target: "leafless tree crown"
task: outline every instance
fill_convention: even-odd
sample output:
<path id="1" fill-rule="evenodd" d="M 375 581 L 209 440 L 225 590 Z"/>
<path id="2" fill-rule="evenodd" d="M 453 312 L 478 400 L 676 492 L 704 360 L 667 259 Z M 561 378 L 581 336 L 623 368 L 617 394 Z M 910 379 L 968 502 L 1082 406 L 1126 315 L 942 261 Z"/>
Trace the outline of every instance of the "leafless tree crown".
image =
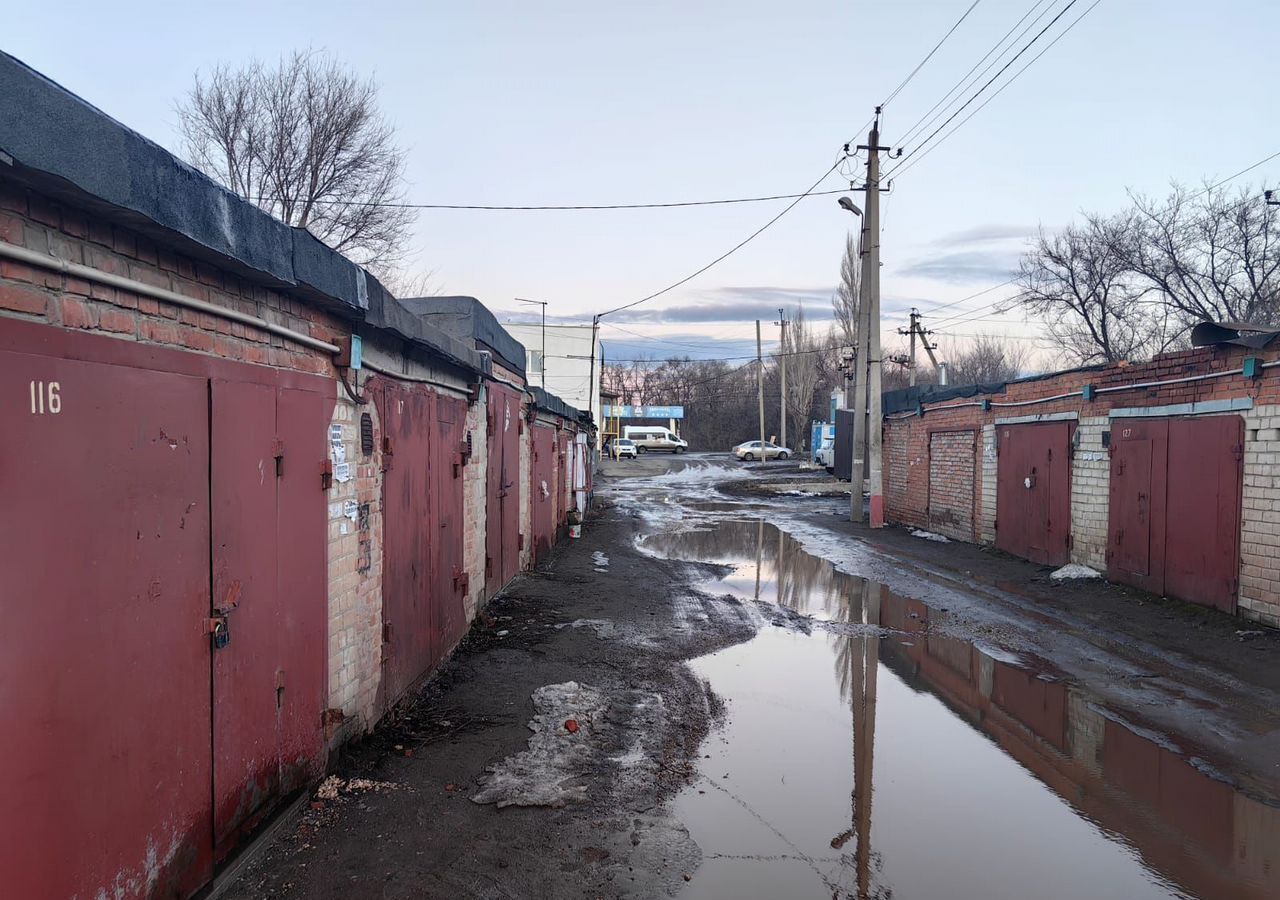
<path id="1" fill-rule="evenodd" d="M 286 223 L 305 228 L 328 245 L 367 266 L 384 271 L 403 256 L 413 211 L 394 205 L 403 202 L 404 154 L 394 141 L 394 130 L 378 110 L 376 82 L 361 78 L 324 54 L 300 50 L 271 68 L 255 60 L 242 68 L 218 67 L 205 78 L 200 77 L 176 107 L 188 157 L 196 167 Z"/>
<path id="2" fill-rule="evenodd" d="M 859 303 L 861 266 L 856 241 L 851 232 L 846 237 L 846 241 L 840 269 L 840 280 L 832 300 L 833 312 L 845 342 L 851 347 L 857 345 L 857 315 Z"/>
<path id="3" fill-rule="evenodd" d="M 1053 235 L 1042 233 L 1019 264 L 1020 299 L 1029 312 L 1041 319 L 1072 362 L 1108 362 L 1141 359 L 1184 345 L 1190 328 L 1200 321 L 1241 321 L 1264 325 L 1280 325 L 1280 215 L 1249 187 L 1232 194 L 1215 185 L 1192 193 L 1177 184 L 1163 201 L 1134 194 L 1130 208 L 1109 217 L 1091 215 Z"/>

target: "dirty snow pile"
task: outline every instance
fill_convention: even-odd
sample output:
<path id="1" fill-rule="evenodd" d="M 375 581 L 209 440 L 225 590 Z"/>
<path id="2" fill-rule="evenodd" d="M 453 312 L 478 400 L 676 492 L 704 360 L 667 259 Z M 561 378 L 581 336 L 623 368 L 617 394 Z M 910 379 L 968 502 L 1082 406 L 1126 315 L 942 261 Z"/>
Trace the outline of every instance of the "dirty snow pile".
<path id="1" fill-rule="evenodd" d="M 528 725 L 533 734 L 526 749 L 490 767 L 485 785 L 470 799 L 481 804 L 561 807 L 572 801 L 585 801 L 593 777 L 610 769 L 621 769 L 627 779 L 651 780 L 657 768 L 656 755 L 665 713 L 660 695 L 632 690 L 609 692 L 596 687 L 571 681 L 537 688 L 532 697 L 536 713 Z"/>
<path id="2" fill-rule="evenodd" d="M 1081 579 L 1087 579 L 1102 578 L 1101 573 L 1087 566 L 1073 563 L 1064 566 L 1051 573 L 1050 578 L 1054 580 Z"/>
<path id="3" fill-rule="evenodd" d="M 345 780 L 335 775 L 331 775 L 320 784 L 316 792 L 316 798 L 320 800 L 335 800 L 344 794 L 352 794 L 370 791 L 377 792 L 407 789 L 407 786 L 390 782 L 375 781 L 363 778 L 354 778 Z"/>
<path id="4" fill-rule="evenodd" d="M 607 555 L 598 550 L 593 552 L 592 558 L 596 572 L 603 572 L 607 571 L 610 561 Z"/>
<path id="5" fill-rule="evenodd" d="M 909 533 L 914 537 L 926 540 L 942 543 L 949 543 L 950 539 L 940 534 L 926 531 L 919 529 L 911 529 Z"/>

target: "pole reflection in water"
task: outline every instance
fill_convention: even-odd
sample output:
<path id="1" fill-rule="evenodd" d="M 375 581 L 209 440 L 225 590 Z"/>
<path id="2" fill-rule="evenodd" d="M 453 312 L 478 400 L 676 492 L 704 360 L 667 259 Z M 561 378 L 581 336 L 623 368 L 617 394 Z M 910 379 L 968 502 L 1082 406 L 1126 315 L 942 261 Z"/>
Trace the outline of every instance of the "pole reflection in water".
<path id="1" fill-rule="evenodd" d="M 1264 796 L 1247 795 L 1205 773 L 1207 768 L 1170 744 L 1107 713 L 1098 699 L 1064 680 L 1048 664 L 975 644 L 947 632 L 945 618 L 921 600 L 899 596 L 879 584 L 837 572 L 767 522 L 725 520 L 708 530 L 649 536 L 644 544 L 662 556 L 726 564 L 732 571 L 704 589 L 797 611 L 817 621 L 810 630 L 763 625 L 753 640 L 694 661 L 694 669 L 726 703 L 725 721 L 706 741 L 699 779 L 676 799 L 674 809 L 703 851 L 704 860 L 687 889 L 687 897 L 995 898 L 1052 897 L 1206 897 L 1259 898 L 1280 896 L 1280 816 L 1273 789 Z"/>

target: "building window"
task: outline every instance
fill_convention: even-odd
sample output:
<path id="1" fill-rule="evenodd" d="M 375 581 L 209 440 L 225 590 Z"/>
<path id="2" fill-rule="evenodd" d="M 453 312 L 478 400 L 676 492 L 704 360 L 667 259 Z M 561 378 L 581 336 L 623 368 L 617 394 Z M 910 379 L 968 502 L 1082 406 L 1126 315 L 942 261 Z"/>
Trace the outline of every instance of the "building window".
<path id="1" fill-rule="evenodd" d="M 537 372 L 541 373 L 543 370 L 543 356 L 542 351 L 529 349 L 528 348 L 527 353 L 528 361 L 527 363 L 529 372 Z"/>

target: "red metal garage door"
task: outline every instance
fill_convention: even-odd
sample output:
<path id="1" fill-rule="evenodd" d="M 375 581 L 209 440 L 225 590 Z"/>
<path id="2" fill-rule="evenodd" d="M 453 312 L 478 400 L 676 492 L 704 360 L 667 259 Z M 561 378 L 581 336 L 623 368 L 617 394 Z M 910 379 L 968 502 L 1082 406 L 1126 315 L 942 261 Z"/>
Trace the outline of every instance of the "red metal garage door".
<path id="1" fill-rule="evenodd" d="M 213 607 L 215 615 L 225 615 L 230 640 L 214 653 L 214 771 L 215 857 L 220 860 L 279 800 L 322 771 L 323 735 L 317 724 L 325 706 L 327 608 L 325 498 L 319 482 L 319 464 L 326 454 L 324 438 L 331 403 L 319 394 L 269 385 L 216 380 L 212 382 Z"/>
<path id="2" fill-rule="evenodd" d="M 1007 552 L 1043 565 L 1064 565 L 1069 559 L 1070 520 L 1070 445 L 1074 422 L 1064 421 L 998 426 L 998 466 L 996 546 Z"/>
<path id="3" fill-rule="evenodd" d="M 1243 421 L 1238 415 L 1173 419 L 1125 419 L 1113 424 L 1108 553 L 1109 575 L 1146 590 L 1234 612 L 1238 588 L 1240 515 L 1243 447 Z"/>
<path id="4" fill-rule="evenodd" d="M 515 577 L 520 568 L 520 459 L 521 409 L 518 395 L 510 389 L 494 384 L 489 387 L 489 441 L 486 552 L 486 596 L 493 596 Z"/>
<path id="5" fill-rule="evenodd" d="M 0 383 L 5 386 L 0 464 L 0 487 L 7 509 L 0 521 L 0 568 L 6 580 L 0 600 L 5 626 L 0 631 L 0 731 L 4 736 L 5 775 L 0 786 L 0 868 L 8 897 L 184 895 L 209 877 L 212 865 L 209 636 L 204 632 L 209 610 L 209 440 L 207 379 L 73 360 L 0 351 Z"/>
<path id="6" fill-rule="evenodd" d="M 440 645 L 437 623 L 432 615 L 430 569 L 435 538 L 430 510 L 430 446 L 434 431 L 433 394 L 423 389 L 382 381 L 377 393 L 385 438 L 383 495 L 384 517 L 383 617 L 383 679 L 380 687 L 384 707 L 390 707 L 431 666 Z"/>
<path id="7" fill-rule="evenodd" d="M 533 558 L 535 563 L 548 553 L 555 541 L 558 500 L 556 494 L 557 450 L 556 432 L 548 426 L 536 425 L 532 429 L 532 496 Z"/>
<path id="8" fill-rule="evenodd" d="M 440 644 L 433 665 L 458 642 L 467 626 L 463 601 L 465 591 L 462 454 L 461 449 L 465 442 L 466 401 L 438 395 L 435 401 L 437 413 L 437 439 L 434 445 L 432 461 L 433 505 L 432 513 L 437 523 L 435 547 L 432 606 L 440 637 Z"/>

